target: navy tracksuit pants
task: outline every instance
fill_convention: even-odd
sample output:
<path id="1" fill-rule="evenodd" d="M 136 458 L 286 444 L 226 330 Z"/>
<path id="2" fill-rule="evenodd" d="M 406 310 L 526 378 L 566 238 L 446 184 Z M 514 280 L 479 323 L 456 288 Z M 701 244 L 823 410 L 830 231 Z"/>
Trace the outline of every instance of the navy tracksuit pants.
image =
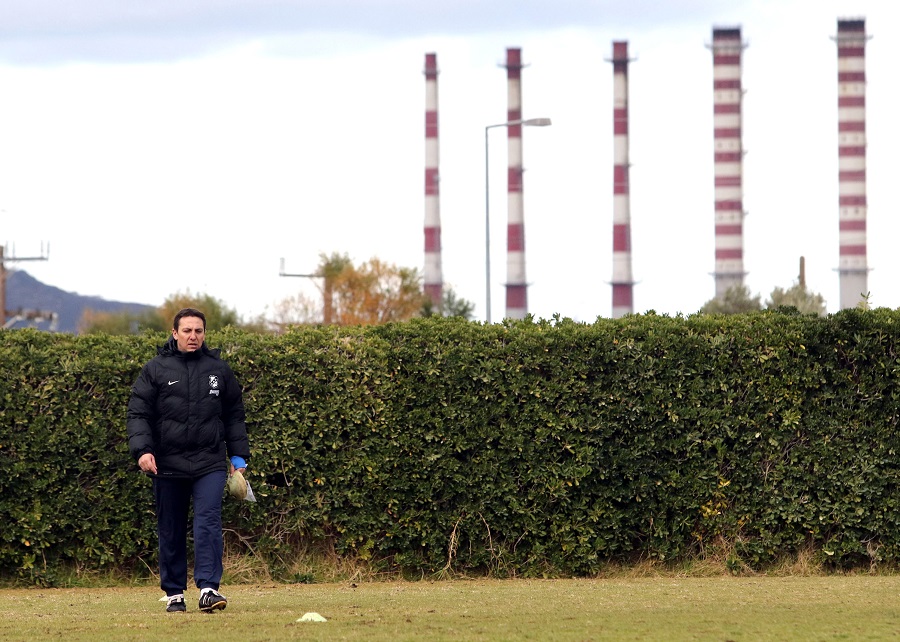
<path id="1" fill-rule="evenodd" d="M 197 588 L 212 588 L 218 590 L 222 575 L 223 537 L 221 515 L 223 492 L 227 477 L 226 471 L 217 471 L 195 479 L 155 477 L 153 483 L 157 517 L 159 546 L 160 586 L 167 595 L 183 593 L 187 586 L 187 528 L 190 504 L 193 499 L 194 512 L 193 529 L 194 551 L 194 581 Z"/>

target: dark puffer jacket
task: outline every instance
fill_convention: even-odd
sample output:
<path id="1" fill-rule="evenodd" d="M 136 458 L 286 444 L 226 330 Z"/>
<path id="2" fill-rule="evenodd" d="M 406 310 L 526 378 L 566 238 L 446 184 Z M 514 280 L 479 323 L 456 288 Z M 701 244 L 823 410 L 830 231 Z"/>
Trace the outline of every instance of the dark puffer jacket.
<path id="1" fill-rule="evenodd" d="M 230 367 L 219 357 L 219 349 L 209 349 L 205 343 L 195 352 L 179 352 L 174 337 L 170 337 L 166 344 L 158 348 L 158 355 L 145 364 L 133 387 L 127 410 L 127 433 L 130 453 L 136 460 L 148 452 L 155 456 L 159 476 L 174 477 L 198 477 L 214 471 L 228 469 L 227 457 L 236 455 L 248 460 L 250 456 L 241 389 Z"/>

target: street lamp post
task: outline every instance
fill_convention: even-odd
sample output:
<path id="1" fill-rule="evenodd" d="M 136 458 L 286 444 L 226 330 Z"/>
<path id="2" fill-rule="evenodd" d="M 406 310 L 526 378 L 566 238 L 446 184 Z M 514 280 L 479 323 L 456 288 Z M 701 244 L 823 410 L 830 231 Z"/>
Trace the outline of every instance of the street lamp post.
<path id="1" fill-rule="evenodd" d="M 518 125 L 527 126 L 548 126 L 552 124 L 550 118 L 533 118 L 522 120 L 514 120 L 485 127 L 485 236 L 486 290 L 486 322 L 491 324 L 491 287 L 490 264 L 490 212 L 489 179 L 490 175 L 489 166 L 489 130 L 493 128 L 514 126 Z"/>

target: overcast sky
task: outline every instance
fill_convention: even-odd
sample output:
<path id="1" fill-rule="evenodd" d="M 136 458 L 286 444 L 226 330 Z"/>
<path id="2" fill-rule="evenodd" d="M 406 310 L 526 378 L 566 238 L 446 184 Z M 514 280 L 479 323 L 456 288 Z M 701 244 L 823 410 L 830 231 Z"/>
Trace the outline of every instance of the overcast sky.
<path id="1" fill-rule="evenodd" d="M 290 272 L 312 272 L 321 253 L 346 252 L 358 263 L 373 257 L 419 269 L 423 266 L 425 53 L 436 52 L 439 70 L 440 167 L 444 281 L 484 315 L 484 127 L 506 119 L 505 48 L 523 49 L 523 117 L 551 117 L 553 126 L 524 130 L 526 268 L 531 312 L 545 318 L 557 313 L 584 321 L 611 314 L 612 212 L 612 40 L 628 40 L 630 53 L 631 209 L 636 312 L 693 313 L 714 295 L 712 57 L 708 48 L 713 26 L 741 26 L 744 39 L 744 179 L 746 284 L 765 299 L 775 286 L 788 288 L 796 281 L 800 256 L 805 256 L 808 286 L 826 298 L 830 312 L 838 308 L 837 54 L 833 40 L 838 18 L 864 17 L 871 39 L 867 47 L 869 288 L 873 305 L 900 308 L 900 261 L 893 153 L 900 144 L 894 87 L 900 42 L 891 36 L 900 18 L 900 4 L 881 0 L 592 1 L 259 0 L 5 0 L 0 6 L 0 240 L 9 256 L 30 257 L 50 242 L 49 261 L 10 263 L 48 284 L 84 294 L 157 305 L 174 292 L 188 289 L 217 297 L 249 319 L 298 291 L 317 294 L 311 281 L 278 276 L 280 257 Z M 502 318 L 506 259 L 506 138 L 498 128 L 491 134 L 492 318 Z"/>

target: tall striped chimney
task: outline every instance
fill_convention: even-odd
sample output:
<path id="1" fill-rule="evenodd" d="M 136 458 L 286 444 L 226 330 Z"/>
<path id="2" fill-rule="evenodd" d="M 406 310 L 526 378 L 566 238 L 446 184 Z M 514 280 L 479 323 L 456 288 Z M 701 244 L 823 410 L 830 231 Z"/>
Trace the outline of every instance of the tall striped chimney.
<path id="1" fill-rule="evenodd" d="M 628 41 L 614 41 L 611 61 L 613 65 L 613 121 L 614 149 L 613 204 L 613 254 L 612 293 L 612 318 L 620 318 L 627 314 L 633 313 L 633 287 L 630 220 L 629 157 L 628 96 Z"/>
<path id="2" fill-rule="evenodd" d="M 742 99 L 741 66 L 742 52 L 745 46 L 741 38 L 741 28 L 714 28 L 711 48 L 713 55 L 714 125 L 715 255 L 715 298 L 721 298 L 731 287 L 743 287 L 745 274 L 743 262 L 743 221 L 745 214 L 743 207 L 742 172 L 743 151 L 742 142 Z"/>
<path id="3" fill-rule="evenodd" d="M 438 95 L 437 78 L 438 71 L 435 53 L 428 53 L 425 57 L 425 162 L 425 207 L 424 230 L 425 255 L 424 268 L 424 286 L 425 294 L 430 300 L 436 313 L 442 312 L 442 271 L 439 187 Z"/>
<path id="4" fill-rule="evenodd" d="M 867 211 L 866 187 L 865 76 L 865 47 L 867 39 L 864 19 L 838 19 L 837 27 L 838 81 L 839 237 L 839 259 L 840 309 L 853 308 L 868 294 L 867 275 L 866 223 Z"/>
<path id="5" fill-rule="evenodd" d="M 522 135 L 522 124 L 507 126 L 508 138 L 508 205 L 507 252 L 506 317 L 514 319 L 524 319 L 527 313 L 527 287 L 525 265 L 525 244 L 523 198 Z M 508 48 L 506 61 L 508 94 L 507 122 L 522 121 L 521 95 L 521 50 L 517 48 Z"/>

